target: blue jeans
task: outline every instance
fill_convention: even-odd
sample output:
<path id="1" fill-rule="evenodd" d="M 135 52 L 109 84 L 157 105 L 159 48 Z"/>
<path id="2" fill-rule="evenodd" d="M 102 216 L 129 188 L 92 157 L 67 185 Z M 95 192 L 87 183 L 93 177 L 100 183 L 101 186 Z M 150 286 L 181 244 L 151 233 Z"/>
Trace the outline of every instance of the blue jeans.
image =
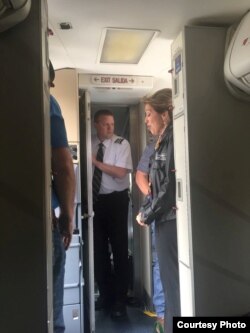
<path id="1" fill-rule="evenodd" d="M 177 238 L 177 234 L 176 219 L 175 219 L 164 222 L 158 223 L 156 222 L 155 232 L 156 242 L 156 248 L 158 256 L 160 266 L 160 270 L 162 282 L 164 288 L 165 300 L 167 305 L 167 309 L 165 310 L 164 323 L 164 332 L 173 333 L 173 317 L 177 317 L 180 316 L 180 303 L 179 280 L 178 253 Z"/>
<path id="2" fill-rule="evenodd" d="M 54 329 L 54 333 L 64 333 L 65 329 L 63 314 L 63 307 L 64 285 L 65 261 L 66 256 L 65 251 L 64 245 L 58 228 L 53 229 L 53 313 Z"/>
<path id="3" fill-rule="evenodd" d="M 165 298 L 164 294 L 161 280 L 160 275 L 160 271 L 158 258 L 155 246 L 155 223 L 154 221 L 151 225 L 152 239 L 152 258 L 153 278 L 153 302 L 157 316 L 157 317 L 164 318 L 165 308 Z"/>

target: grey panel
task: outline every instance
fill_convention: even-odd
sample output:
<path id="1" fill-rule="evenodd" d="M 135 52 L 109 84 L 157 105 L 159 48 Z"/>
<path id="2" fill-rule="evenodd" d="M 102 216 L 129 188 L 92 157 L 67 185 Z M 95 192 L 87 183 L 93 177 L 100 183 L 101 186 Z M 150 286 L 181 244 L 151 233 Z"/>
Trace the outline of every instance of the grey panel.
<path id="1" fill-rule="evenodd" d="M 49 107 L 47 43 L 47 17 L 45 1 L 33 1 L 29 16 L 23 22 L 0 34 L 0 126 L 1 153 L 4 161 L 0 166 L 0 193 L 1 225 L 1 272 L 0 276 L 1 294 L 1 310 L 0 331 L 5 333 L 22 332 L 31 332 L 42 333 L 50 331 L 48 324 L 52 312 L 51 281 L 52 254 L 51 243 L 50 184 L 51 180 L 50 169 L 50 142 Z"/>
<path id="2" fill-rule="evenodd" d="M 239 315 L 249 312 L 250 284 L 250 267 L 247 253 L 250 253 L 250 244 L 248 235 L 250 234 L 250 154 L 248 154 L 250 138 L 249 124 L 250 120 L 249 103 L 239 101 L 229 93 L 224 82 L 223 69 L 226 28 L 219 27 L 185 27 L 183 34 L 184 39 L 183 50 L 184 83 L 183 88 L 184 103 L 179 103 L 183 108 L 185 123 L 185 149 L 186 159 L 176 160 L 176 170 L 184 167 L 187 172 L 188 213 L 179 214 L 184 220 L 177 225 L 189 224 L 187 229 L 191 232 L 188 250 L 191 255 L 190 263 L 184 260 L 188 268 L 193 272 L 189 295 L 194 295 L 195 301 L 195 315 L 199 316 L 222 315 L 226 316 Z M 175 149 L 177 154 L 184 146 L 179 147 L 176 139 Z M 185 253 L 180 252 L 181 258 L 185 258 Z M 180 136 L 176 131 L 175 136 Z"/>
<path id="3" fill-rule="evenodd" d="M 80 304 L 77 304 L 73 305 L 65 305 L 63 309 L 65 325 L 66 329 L 65 328 L 65 333 L 83 333 L 83 331 L 81 329 L 81 311 Z"/>
<path id="4" fill-rule="evenodd" d="M 72 286 L 70 287 L 68 286 L 64 288 L 64 303 L 65 305 L 72 304 L 80 303 L 80 288 L 79 283 L 77 286 L 73 287 Z"/>
<path id="5" fill-rule="evenodd" d="M 65 286 L 70 285 L 77 283 L 79 283 L 79 279 L 80 261 L 80 249 L 79 236 L 77 235 L 73 235 L 71 244 L 69 248 L 66 253 L 65 275 L 65 277 L 64 281 L 65 285 Z"/>
<path id="6" fill-rule="evenodd" d="M 71 304 L 80 302 L 80 289 L 81 269 L 80 254 L 80 250 L 79 235 L 73 235 L 71 244 L 69 248 L 66 253 L 65 275 L 64 284 L 64 304 Z"/>

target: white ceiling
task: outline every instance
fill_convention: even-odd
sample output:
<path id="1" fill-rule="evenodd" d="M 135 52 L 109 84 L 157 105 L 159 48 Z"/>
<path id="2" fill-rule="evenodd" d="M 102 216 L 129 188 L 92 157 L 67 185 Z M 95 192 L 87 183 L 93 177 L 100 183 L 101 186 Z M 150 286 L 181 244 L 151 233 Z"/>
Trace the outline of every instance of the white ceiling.
<path id="1" fill-rule="evenodd" d="M 170 47 L 171 43 L 183 26 L 188 24 L 219 25 L 229 25 L 240 19 L 250 7 L 250 0 L 123 0 L 48 0 L 49 26 L 55 35 L 49 37 L 49 54 L 55 68 L 76 68 L 79 72 L 92 74 L 112 74 L 153 76 L 158 83 L 163 82 L 168 86 L 172 83 L 167 71 L 171 68 L 170 59 Z M 148 29 L 160 30 L 160 34 L 153 41 L 138 65 L 99 64 L 97 60 L 102 32 L 104 27 Z M 92 100 L 98 102 L 102 99 L 109 102 L 133 103 L 138 93 L 140 96 L 143 92 L 125 93 L 121 91 L 121 97 L 116 90 L 114 98 L 114 92 L 106 90 L 101 96 L 93 92 Z M 60 22 L 71 22 L 73 29 L 69 30 L 62 30 L 58 27 Z M 129 95 L 134 98 L 129 100 Z"/>

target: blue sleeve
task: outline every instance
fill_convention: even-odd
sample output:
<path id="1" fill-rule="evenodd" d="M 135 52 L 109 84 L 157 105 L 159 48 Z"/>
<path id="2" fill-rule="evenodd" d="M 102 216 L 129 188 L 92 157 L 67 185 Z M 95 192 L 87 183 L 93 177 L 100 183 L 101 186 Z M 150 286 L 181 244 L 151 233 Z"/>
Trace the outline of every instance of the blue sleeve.
<path id="1" fill-rule="evenodd" d="M 57 102 L 53 96 L 50 96 L 50 112 L 51 132 L 51 147 L 54 148 L 68 147 L 68 143 L 65 125 L 64 120 L 62 116 L 59 104 Z"/>
<path id="2" fill-rule="evenodd" d="M 53 96 L 50 96 L 50 115 L 51 137 L 51 147 L 54 148 L 61 148 L 68 147 L 68 143 L 65 125 L 64 120 L 62 116 L 60 107 L 59 105 Z M 52 181 L 52 208 L 54 209 L 60 206 L 60 205 L 53 180 Z"/>
<path id="3" fill-rule="evenodd" d="M 154 145 L 155 144 L 151 143 L 147 145 L 143 152 L 140 160 L 137 167 L 137 170 L 148 174 L 149 173 L 150 163 L 150 159 L 154 152 Z"/>
<path id="4" fill-rule="evenodd" d="M 66 131 L 64 122 L 63 118 L 60 118 L 56 116 L 52 116 L 51 119 L 51 147 L 53 148 L 57 148 L 68 147 L 68 143 Z"/>

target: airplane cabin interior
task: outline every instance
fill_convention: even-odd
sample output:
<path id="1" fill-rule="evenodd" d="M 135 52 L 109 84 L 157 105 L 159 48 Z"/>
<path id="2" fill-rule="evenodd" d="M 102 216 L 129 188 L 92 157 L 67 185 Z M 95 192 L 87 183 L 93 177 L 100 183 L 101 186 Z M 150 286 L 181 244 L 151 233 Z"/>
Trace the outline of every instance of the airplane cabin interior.
<path id="1" fill-rule="evenodd" d="M 248 0 L 157 0 L 153 1 L 137 0 L 124 2 L 92 0 L 0 0 L 0 134 L 3 160 L 0 166 L 0 205 L 2 214 L 1 249 L 1 312 L 0 331 L 7 333 L 26 332 L 53 333 L 53 281 L 52 272 L 53 252 L 51 220 L 51 164 L 49 96 L 53 95 L 60 105 L 65 123 L 77 183 L 74 204 L 74 229 L 72 241 L 66 257 L 63 314 L 67 333 L 152 333 L 156 316 L 153 300 L 152 245 L 150 228 L 141 228 L 135 220 L 143 199 L 135 180 L 136 168 L 145 146 L 152 139 L 146 128 L 143 98 L 163 88 L 172 88 L 173 112 L 174 151 L 176 179 L 176 208 L 181 317 L 248 317 L 250 312 L 250 266 L 249 262 L 250 244 L 250 157 L 249 153 L 250 131 L 250 6 Z M 94 274 L 92 176 L 93 172 L 91 138 L 94 132 L 93 115 L 100 109 L 112 110 L 115 120 L 115 133 L 130 142 L 133 167 L 130 177 L 128 221 L 129 290 L 127 297 L 127 317 L 114 320 L 103 311 L 95 311 L 95 303 L 99 293 Z M 49 60 L 55 68 L 55 87 L 49 90 Z"/>

